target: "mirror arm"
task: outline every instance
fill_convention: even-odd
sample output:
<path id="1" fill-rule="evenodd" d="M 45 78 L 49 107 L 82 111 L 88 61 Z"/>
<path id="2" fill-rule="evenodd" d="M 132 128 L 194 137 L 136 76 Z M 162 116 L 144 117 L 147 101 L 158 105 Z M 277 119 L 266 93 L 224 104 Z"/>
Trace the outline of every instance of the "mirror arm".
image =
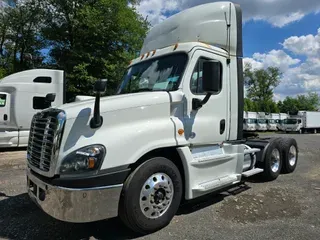
<path id="1" fill-rule="evenodd" d="M 97 92 L 95 100 L 94 115 L 90 122 L 90 126 L 93 130 L 94 129 L 98 128 L 102 126 L 103 120 L 102 116 L 100 114 L 100 92 Z"/>
<path id="2" fill-rule="evenodd" d="M 207 94 L 203 100 L 195 99 L 196 98 L 192 99 L 192 108 L 193 110 L 197 110 L 201 108 L 201 107 L 207 103 L 210 98 L 212 94 L 213 93 L 207 93 Z"/>

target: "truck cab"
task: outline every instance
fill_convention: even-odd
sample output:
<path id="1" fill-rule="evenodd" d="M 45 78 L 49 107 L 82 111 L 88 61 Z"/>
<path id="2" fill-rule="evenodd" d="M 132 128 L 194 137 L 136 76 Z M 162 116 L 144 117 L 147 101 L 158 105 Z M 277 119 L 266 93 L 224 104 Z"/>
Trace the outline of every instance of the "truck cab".
<path id="1" fill-rule="evenodd" d="M 277 120 L 275 119 L 267 119 L 267 130 L 270 131 L 276 131 L 277 129 Z"/>
<path id="2" fill-rule="evenodd" d="M 284 123 L 284 131 L 287 132 L 295 132 L 302 133 L 302 119 L 299 117 L 291 117 L 289 118 L 284 120 L 283 125 Z"/>
<path id="3" fill-rule="evenodd" d="M 0 80 L 0 148 L 23 147 L 27 147 L 29 136 L 30 123 L 34 114 L 52 106 L 58 106 L 65 103 L 65 83 L 64 72 L 59 70 L 38 69 L 19 72 L 8 76 Z M 52 102 L 47 102 L 45 97 L 49 94 L 54 94 L 55 96 Z"/>
<path id="4" fill-rule="evenodd" d="M 257 122 L 256 127 L 257 131 L 267 131 L 267 121 L 266 114 L 263 112 L 258 112 L 257 115 Z"/>
<path id="5" fill-rule="evenodd" d="M 296 160 L 289 165 L 289 157 L 284 155 L 291 147 L 296 150 L 290 158 L 297 159 L 297 145 L 294 139 L 245 139 L 243 135 L 243 105 L 242 24 L 241 8 L 237 5 L 229 2 L 216 2 L 202 5 L 180 12 L 152 28 L 146 37 L 139 57 L 132 60 L 126 70 L 116 95 L 101 97 L 107 85 L 106 81 L 100 80 L 95 83 L 96 99 L 85 99 L 41 111 L 33 116 L 27 154 L 27 185 L 30 198 L 34 200 L 40 208 L 53 217 L 68 222 L 90 222 L 118 216 L 126 226 L 137 232 L 145 234 L 156 231 L 168 225 L 178 209 L 181 201 L 194 199 L 212 192 L 240 183 L 242 179 L 259 173 L 267 180 L 275 180 L 279 175 L 281 170 L 291 173 L 295 168 Z"/>
<path id="6" fill-rule="evenodd" d="M 267 130 L 270 131 L 277 131 L 278 129 L 278 125 L 280 118 L 280 114 L 278 113 L 270 113 L 272 114 L 268 114 L 267 125 Z"/>
<path id="7" fill-rule="evenodd" d="M 245 110 L 244 115 L 244 121 L 243 130 L 246 131 L 250 132 L 251 131 L 256 131 L 257 121 L 256 117 L 256 113 L 254 112 L 246 112 Z"/>

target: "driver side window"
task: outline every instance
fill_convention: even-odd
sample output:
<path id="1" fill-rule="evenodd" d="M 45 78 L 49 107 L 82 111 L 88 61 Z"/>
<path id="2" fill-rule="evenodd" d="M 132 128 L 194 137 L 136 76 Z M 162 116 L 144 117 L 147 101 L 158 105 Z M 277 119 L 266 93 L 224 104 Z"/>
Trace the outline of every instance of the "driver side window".
<path id="1" fill-rule="evenodd" d="M 206 94 L 203 90 L 202 86 L 202 82 L 203 64 L 204 62 L 210 60 L 210 59 L 202 57 L 200 57 L 194 69 L 191 79 L 190 84 L 191 92 L 196 95 Z M 222 72 L 222 65 L 220 62 L 221 70 L 221 74 Z M 222 83 L 222 74 L 221 77 L 220 82 Z M 223 85 L 221 84 L 220 84 L 221 87 Z M 219 93 L 221 90 L 220 88 L 220 90 Z"/>

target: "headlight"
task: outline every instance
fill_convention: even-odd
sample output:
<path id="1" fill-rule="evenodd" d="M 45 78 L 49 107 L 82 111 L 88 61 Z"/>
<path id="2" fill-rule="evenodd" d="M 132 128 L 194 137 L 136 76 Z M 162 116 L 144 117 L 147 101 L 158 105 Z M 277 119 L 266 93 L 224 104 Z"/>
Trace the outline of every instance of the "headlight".
<path id="1" fill-rule="evenodd" d="M 60 173 L 63 174 L 82 173 L 87 172 L 94 171 L 98 170 L 105 156 L 106 151 L 104 146 L 102 145 L 91 145 L 78 149 L 78 150 L 71 153 L 64 158 L 61 165 L 60 169 Z"/>

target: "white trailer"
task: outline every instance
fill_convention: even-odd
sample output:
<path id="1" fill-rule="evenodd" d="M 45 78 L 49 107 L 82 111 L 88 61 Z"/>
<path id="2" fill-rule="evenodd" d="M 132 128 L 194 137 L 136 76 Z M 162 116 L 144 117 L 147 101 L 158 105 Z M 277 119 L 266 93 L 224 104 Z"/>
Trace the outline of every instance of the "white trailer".
<path id="1" fill-rule="evenodd" d="M 30 123 L 34 114 L 51 106 L 59 106 L 65 103 L 65 80 L 63 71 L 43 69 L 37 69 L 20 72 L 11 75 L 0 80 L 0 148 L 17 147 L 23 147 L 27 146 L 29 135 Z M 48 94 L 55 94 L 55 99 L 52 103 L 45 100 L 47 95 Z"/>
<path id="2" fill-rule="evenodd" d="M 250 112 L 244 111 L 244 121 L 243 130 L 246 131 L 256 131 L 257 121 L 257 113 L 255 112 Z"/>
<path id="3" fill-rule="evenodd" d="M 319 133 L 320 131 L 320 112 L 316 111 L 299 111 L 298 114 L 298 116 L 300 116 L 302 120 L 302 131 L 304 132 L 308 132 Z"/>
<path id="4" fill-rule="evenodd" d="M 292 138 L 270 138 L 246 139 L 243 134 L 243 110 L 244 104 L 242 50 L 242 18 L 240 6 L 229 2 L 215 2 L 188 9 L 169 18 L 152 28 L 145 39 L 140 56 L 131 62 L 124 76 L 117 95 L 100 98 L 100 94 L 105 91 L 106 81 L 97 81 L 95 85 L 96 96 L 95 100 L 85 100 L 48 109 L 35 114 L 31 126 L 32 132 L 36 128 L 40 134 L 30 134 L 27 155 L 27 185 L 29 196 L 46 212 L 55 218 L 70 222 L 91 222 L 117 216 L 133 231 L 145 234 L 156 231 L 168 225 L 176 213 L 182 200 L 194 199 L 239 183 L 245 178 L 259 173 L 265 180 L 275 180 L 282 171 L 287 173 L 295 171 L 298 157 L 298 149 L 296 141 Z M 47 123 L 42 125 L 43 119 Z"/>

